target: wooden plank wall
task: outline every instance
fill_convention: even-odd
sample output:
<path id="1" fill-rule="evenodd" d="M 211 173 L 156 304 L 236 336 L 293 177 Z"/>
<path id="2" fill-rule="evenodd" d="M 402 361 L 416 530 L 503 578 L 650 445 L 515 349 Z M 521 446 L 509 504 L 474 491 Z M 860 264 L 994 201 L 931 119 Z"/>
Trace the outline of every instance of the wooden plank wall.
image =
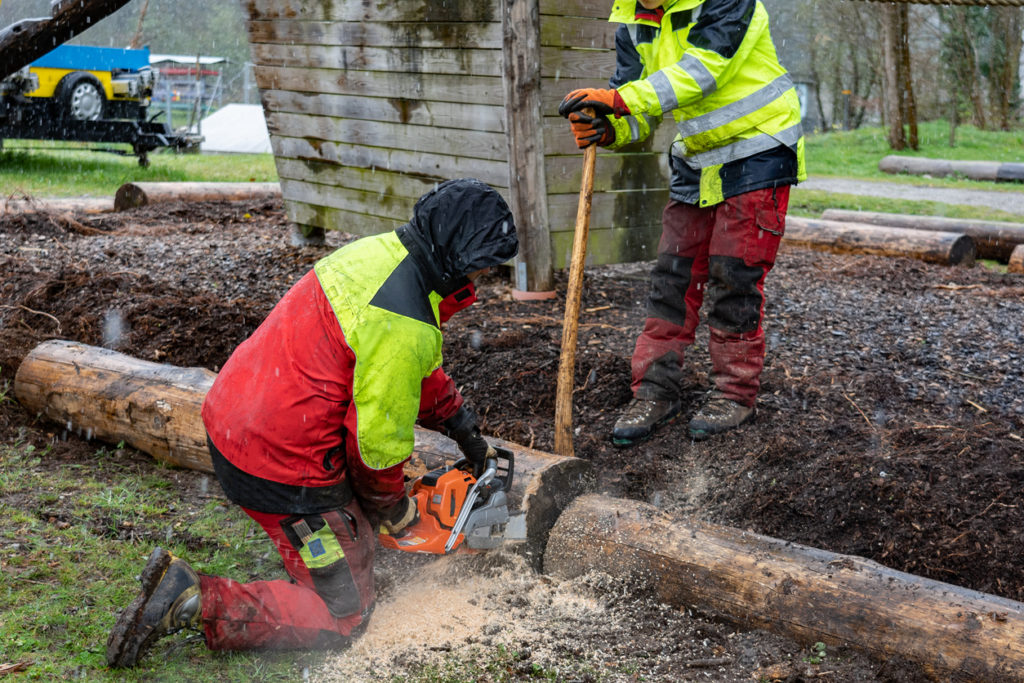
<path id="1" fill-rule="evenodd" d="M 366 234 L 388 231 L 409 220 L 416 199 L 444 179 L 476 176 L 507 195 L 508 178 L 501 66 L 501 19 L 497 0 L 369 3 L 340 0 L 247 0 L 248 28 L 252 54 L 289 218 L 299 224 Z"/>
<path id="2" fill-rule="evenodd" d="M 509 200 L 509 157 L 504 106 L 501 0 L 463 0 L 368 3 L 351 0 L 246 0 L 250 44 L 289 219 L 303 225 L 367 234 L 391 230 L 409 219 L 415 200 L 442 179 L 474 176 L 498 189 Z M 614 69 L 614 26 L 606 21 L 612 2 L 604 0 L 538 0 L 540 10 L 543 135 L 552 266 L 562 269 L 570 252 L 583 160 L 557 107 L 565 93 L 579 86 L 605 87 Z M 673 126 L 663 124 L 653 139 L 633 151 L 599 154 L 587 262 L 593 264 L 652 259 L 660 228 L 660 214 L 667 197 L 667 152 Z"/>

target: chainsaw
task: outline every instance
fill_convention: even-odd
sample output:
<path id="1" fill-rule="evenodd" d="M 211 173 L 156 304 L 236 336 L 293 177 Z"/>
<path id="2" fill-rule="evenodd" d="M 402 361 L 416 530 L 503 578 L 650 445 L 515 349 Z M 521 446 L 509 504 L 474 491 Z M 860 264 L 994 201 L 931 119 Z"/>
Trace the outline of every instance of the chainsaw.
<path id="1" fill-rule="evenodd" d="M 473 465 L 463 458 L 452 465 L 432 470 L 414 480 L 409 494 L 417 506 L 419 519 L 395 535 L 380 533 L 379 538 L 383 546 L 408 552 L 446 554 L 452 551 L 471 552 L 496 548 L 503 542 L 506 525 L 509 521 L 507 494 L 511 486 L 514 466 L 512 451 L 501 448 L 494 448 L 495 455 L 487 458 L 483 472 L 476 478 L 473 473 Z"/>

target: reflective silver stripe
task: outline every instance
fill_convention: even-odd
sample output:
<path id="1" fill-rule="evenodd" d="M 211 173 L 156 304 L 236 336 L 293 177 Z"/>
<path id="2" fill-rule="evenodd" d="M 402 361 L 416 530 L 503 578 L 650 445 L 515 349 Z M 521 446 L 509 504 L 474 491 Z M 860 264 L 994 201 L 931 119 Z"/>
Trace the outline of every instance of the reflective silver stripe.
<path id="1" fill-rule="evenodd" d="M 692 23 L 696 23 L 701 15 L 703 7 L 703 4 L 696 6 L 692 11 L 690 22 Z"/>
<path id="2" fill-rule="evenodd" d="M 774 135 L 765 133 L 705 152 L 690 156 L 685 155 L 685 148 L 681 141 L 675 141 L 672 146 L 672 154 L 681 159 L 689 166 L 694 169 L 698 169 L 727 163 L 748 157 L 781 145 L 792 147 L 796 145 L 802 135 L 802 125 L 798 123 Z"/>
<path id="3" fill-rule="evenodd" d="M 701 90 L 703 96 L 706 97 L 717 90 L 717 84 L 714 77 L 703 63 L 697 58 L 692 55 L 686 55 L 677 62 L 677 66 L 684 70 L 687 74 L 691 76 Z"/>
<path id="4" fill-rule="evenodd" d="M 657 96 L 663 113 L 670 112 L 678 107 L 678 101 L 675 92 L 669 79 L 661 70 L 651 75 L 647 80 L 654 89 Z"/>
<path id="5" fill-rule="evenodd" d="M 632 141 L 636 141 L 640 139 L 640 135 L 639 126 L 637 119 L 635 116 L 630 115 L 625 117 L 629 127 L 630 133 L 630 138 Z"/>
<path id="6" fill-rule="evenodd" d="M 773 102 L 794 86 L 789 74 L 783 74 L 765 86 L 751 94 L 706 114 L 691 119 L 680 121 L 677 125 L 680 134 L 685 138 L 712 130 L 748 115 Z"/>
<path id="7" fill-rule="evenodd" d="M 631 42 L 636 47 L 638 38 L 637 39 L 638 25 L 636 24 L 627 24 L 626 26 Z"/>

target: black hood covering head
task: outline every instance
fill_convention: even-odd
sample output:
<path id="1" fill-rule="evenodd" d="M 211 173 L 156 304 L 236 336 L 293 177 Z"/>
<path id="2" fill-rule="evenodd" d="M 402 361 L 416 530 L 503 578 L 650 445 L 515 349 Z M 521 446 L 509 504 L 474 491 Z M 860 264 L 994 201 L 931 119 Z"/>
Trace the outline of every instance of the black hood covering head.
<path id="1" fill-rule="evenodd" d="M 445 181 L 419 199 L 415 205 L 411 221 L 397 230 L 399 237 L 423 268 L 432 290 L 444 297 L 466 285 L 468 273 L 503 263 L 514 257 L 518 250 L 518 241 L 512 213 L 499 193 L 481 181 L 467 178 Z"/>

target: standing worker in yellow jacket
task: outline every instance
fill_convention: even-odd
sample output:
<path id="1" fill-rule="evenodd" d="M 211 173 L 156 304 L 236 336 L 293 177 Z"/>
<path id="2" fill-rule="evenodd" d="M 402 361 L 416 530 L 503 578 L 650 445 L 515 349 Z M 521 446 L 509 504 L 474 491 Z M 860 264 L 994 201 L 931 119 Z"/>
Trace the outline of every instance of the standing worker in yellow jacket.
<path id="1" fill-rule="evenodd" d="M 784 229 L 790 186 L 806 178 L 799 101 L 791 79 L 779 62 L 770 36 L 768 12 L 758 0 L 617 0 L 609 21 L 621 24 L 616 33 L 617 67 L 608 89 L 581 89 L 568 93 L 558 111 L 569 119 L 579 147 L 596 144 L 614 149 L 649 136 L 650 118 L 672 113 L 679 131 L 670 149 L 671 185 L 647 307 L 647 318 L 632 358 L 632 389 L 635 396 L 613 428 L 613 441 L 623 447 L 640 441 L 680 413 L 683 353 L 693 343 L 701 305 L 706 298 L 714 391 L 689 422 L 689 434 L 697 440 L 732 429 L 753 418 L 765 352 L 763 329 L 764 280 L 773 263 Z M 594 117 L 581 111 L 593 108 Z"/>

